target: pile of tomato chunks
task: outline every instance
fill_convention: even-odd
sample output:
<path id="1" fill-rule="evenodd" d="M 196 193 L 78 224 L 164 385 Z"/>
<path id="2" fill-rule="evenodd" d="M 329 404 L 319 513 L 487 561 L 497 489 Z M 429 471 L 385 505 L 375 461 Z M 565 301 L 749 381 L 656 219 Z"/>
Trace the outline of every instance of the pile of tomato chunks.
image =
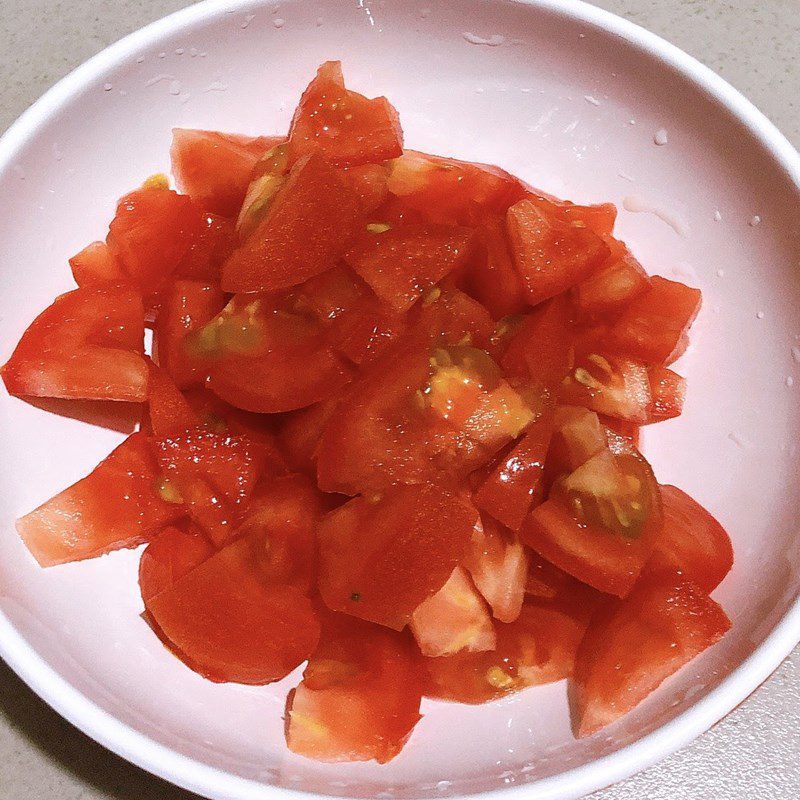
<path id="1" fill-rule="evenodd" d="M 302 679 L 287 700 L 286 737 L 292 751 L 321 760 L 389 760 L 399 752 L 418 721 L 421 697 L 480 704 L 534 685 L 571 678 L 576 736 L 593 734 L 637 705 L 667 677 L 720 638 L 731 623 L 709 595 L 733 565 L 730 541 L 718 523 L 679 488 L 659 485 L 637 447 L 640 427 L 680 415 L 686 382 L 669 367 L 683 352 L 701 300 L 699 290 L 647 273 L 613 232 L 616 210 L 611 204 L 580 206 L 542 194 L 500 169 L 404 150 L 397 114 L 385 98 L 369 99 L 345 88 L 339 62 L 325 63 L 303 95 L 286 138 L 251 137 L 198 130 L 174 130 L 172 166 L 180 194 L 158 175 L 121 199 L 105 241 L 92 243 L 70 260 L 78 288 L 57 298 L 29 327 L 1 374 L 11 395 L 143 403 L 148 410 L 139 428 L 89 475 L 18 521 L 20 536 L 44 567 L 145 544 L 139 572 L 145 619 L 169 649 L 190 668 L 213 681 L 261 684 L 280 680 L 307 661 Z M 144 326 L 154 329 L 151 358 L 143 349 Z"/>

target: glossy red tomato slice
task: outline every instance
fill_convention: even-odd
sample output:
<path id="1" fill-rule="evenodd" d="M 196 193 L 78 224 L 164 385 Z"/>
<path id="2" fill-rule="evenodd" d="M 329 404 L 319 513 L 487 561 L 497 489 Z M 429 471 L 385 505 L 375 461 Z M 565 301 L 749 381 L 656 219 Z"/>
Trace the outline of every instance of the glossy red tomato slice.
<path id="1" fill-rule="evenodd" d="M 494 324 L 487 310 L 478 302 L 446 281 L 426 293 L 421 302 L 409 313 L 409 327 L 418 331 L 426 332 L 433 341 L 439 341 L 447 345 L 470 345 L 480 348 L 488 348 L 494 328 Z"/>
<path id="2" fill-rule="evenodd" d="M 221 279 L 221 267 L 239 243 L 233 223 L 230 219 L 210 213 L 203 213 L 202 218 L 202 225 L 199 233 L 193 240 L 174 272 L 174 277 L 218 285 Z"/>
<path id="3" fill-rule="evenodd" d="M 126 281 L 126 276 L 120 264 L 113 255 L 105 242 L 97 241 L 88 245 L 69 260 L 72 273 L 75 280 L 79 287 L 89 286 L 106 283 L 120 283 Z"/>
<path id="4" fill-rule="evenodd" d="M 326 400 L 304 409 L 290 413 L 284 416 L 279 425 L 278 436 L 278 443 L 288 465 L 292 470 L 312 474 L 316 479 L 316 453 L 319 442 L 325 428 L 333 416 L 339 403 L 339 398 L 334 396 Z"/>
<path id="5" fill-rule="evenodd" d="M 397 312 L 406 311 L 431 287 L 452 271 L 465 264 L 471 252 L 473 232 L 465 228 L 426 224 L 394 227 L 378 233 L 367 232 L 345 253 L 344 258 L 378 296 Z"/>
<path id="6" fill-rule="evenodd" d="M 343 615 L 329 614 L 323 616 L 323 628 L 319 646 L 309 660 L 301 684 L 288 695 L 286 710 L 286 738 L 289 749 L 298 754 L 321 761 L 360 761 L 375 760 L 383 764 L 399 753 L 420 717 L 419 711 L 421 696 L 419 677 L 408 636 Z"/>
<path id="7" fill-rule="evenodd" d="M 530 686 L 539 685 L 561 680 L 572 675 L 576 653 L 587 626 L 589 615 L 576 604 L 557 601 L 548 603 L 525 602 L 518 618 L 510 624 L 496 623 L 497 647 L 493 652 L 470 653 L 465 652 L 448 657 L 420 659 L 426 673 L 425 692 L 427 696 L 469 704 L 479 704 L 502 697 Z"/>
<path id="8" fill-rule="evenodd" d="M 458 495 L 432 485 L 395 487 L 382 495 L 356 498 L 326 515 L 318 529 L 320 567 L 319 582 L 320 594 L 329 608 L 400 630 L 410 622 L 413 613 L 422 602 L 442 588 L 464 555 L 478 517 L 470 503 Z"/>
<path id="9" fill-rule="evenodd" d="M 139 568 L 139 581 L 140 591 L 145 605 L 162 592 L 172 587 L 174 583 L 213 555 L 214 549 L 205 537 L 198 531 L 190 528 L 185 530 L 174 526 L 167 526 L 151 541 L 142 553 Z"/>
<path id="10" fill-rule="evenodd" d="M 650 280 L 642 266 L 626 249 L 621 256 L 612 255 L 598 271 L 577 285 L 573 291 L 576 307 L 583 318 L 593 319 L 616 316 L 621 312 L 637 297 L 646 291 L 650 285 Z"/>
<path id="11" fill-rule="evenodd" d="M 467 572 L 461 567 L 457 567 L 442 588 L 421 603 L 414 612 L 409 626 L 421 653 L 429 657 L 441 657 L 453 655 L 462 651 L 481 652 L 496 649 L 496 638 L 493 623 L 486 603 Z"/>
<path id="12" fill-rule="evenodd" d="M 195 239 L 201 235 L 203 227 L 203 216 L 198 206 L 188 197 L 167 189 L 154 187 L 137 189 L 124 196 L 118 204 L 115 217 L 110 224 L 107 242 L 111 253 L 121 265 L 128 278 L 146 295 L 155 293 L 176 268 Z"/>
<path id="13" fill-rule="evenodd" d="M 174 128 L 171 152 L 172 170 L 179 188 L 209 211 L 229 217 L 236 216 L 244 198 L 256 163 L 268 150 L 282 141 L 280 137 L 253 137 L 212 131 Z"/>
<path id="14" fill-rule="evenodd" d="M 81 399 L 141 402 L 147 397 L 148 368 L 143 356 L 144 312 L 140 295 L 125 286 L 105 285 L 78 289 L 60 296 L 30 324 L 1 373 L 8 392 L 13 395 Z"/>
<path id="15" fill-rule="evenodd" d="M 486 515 L 481 515 L 481 526 L 475 528 L 463 565 L 469 573 L 477 589 L 491 608 L 494 618 L 505 623 L 513 622 L 519 615 L 524 597 L 528 568 L 528 559 L 523 546 L 513 533 L 503 528 Z"/>
<path id="16" fill-rule="evenodd" d="M 584 610 L 588 618 L 600 604 L 608 601 L 609 595 L 600 592 L 560 569 L 533 551 L 527 550 L 528 558 L 528 570 L 525 588 L 526 599 L 537 602 L 556 600 Z"/>
<path id="17" fill-rule="evenodd" d="M 584 227 L 604 238 L 611 238 L 617 214 L 617 210 L 613 203 L 605 203 L 589 205 L 576 204 L 570 201 L 557 198 L 534 189 L 530 190 L 534 193 L 528 197 L 533 201 L 549 216 L 554 217 L 574 227 Z"/>
<path id="18" fill-rule="evenodd" d="M 557 406 L 554 418 L 554 432 L 547 455 L 548 466 L 555 474 L 573 471 L 590 459 L 608 447 L 607 435 L 598 415 L 586 408 L 573 406 Z"/>
<path id="19" fill-rule="evenodd" d="M 356 231 L 361 208 L 358 197 L 338 172 L 320 155 L 311 152 L 296 163 L 283 186 L 274 197 L 266 212 L 253 231 L 222 266 L 222 289 L 228 292 L 274 292 L 300 283 L 332 267 Z"/>
<path id="20" fill-rule="evenodd" d="M 734 556 L 730 538 L 722 526 L 711 514 L 684 492 L 673 486 L 661 485 L 661 493 L 664 517 L 664 530 L 646 567 L 648 574 L 670 569 L 677 571 L 709 593 L 717 587 L 733 566 Z"/>
<path id="21" fill-rule="evenodd" d="M 676 417 L 682 413 L 686 389 L 686 381 L 683 377 L 666 367 L 652 367 L 649 371 L 649 378 L 651 401 L 647 409 L 647 422 L 657 422 Z"/>
<path id="22" fill-rule="evenodd" d="M 380 162 L 401 155 L 403 139 L 402 131 L 397 113 L 385 97 L 370 99 L 345 88 L 340 61 L 328 61 L 321 65 L 316 76 L 303 94 L 292 121 L 289 138 L 289 154 L 292 162 L 311 152 L 320 151 L 330 162 L 341 166 Z"/>
<path id="23" fill-rule="evenodd" d="M 604 428 L 609 447 L 615 454 L 624 453 L 630 453 L 639 449 L 640 435 L 640 427 L 634 423 L 616 418 L 612 417 L 600 416 L 599 419 Z"/>
<path id="24" fill-rule="evenodd" d="M 204 327 L 225 306 L 225 298 L 218 286 L 189 280 L 175 280 L 165 292 L 155 325 L 153 345 L 154 359 L 172 378 L 181 389 L 204 382 L 209 364 L 184 347 L 187 335 Z"/>
<path id="25" fill-rule="evenodd" d="M 564 292 L 592 275 L 609 256 L 610 250 L 601 237 L 585 225 L 577 226 L 544 213 L 533 199 L 524 199 L 512 206 L 508 211 L 506 223 L 516 270 L 522 281 L 527 300 L 532 306 Z"/>
<path id="26" fill-rule="evenodd" d="M 200 419 L 186 399 L 166 372 L 150 361 L 150 369 L 148 399 L 148 408 L 151 434 L 158 438 L 180 434 L 201 424 Z"/>
<path id="27" fill-rule="evenodd" d="M 358 197 L 364 214 L 370 214 L 378 209 L 386 199 L 388 194 L 388 179 L 389 169 L 383 164 L 368 163 L 355 166 L 348 167 L 343 170 L 343 176 Z"/>
<path id="28" fill-rule="evenodd" d="M 663 527 L 660 493 L 649 465 L 639 456 L 628 454 L 616 456 L 606 449 L 555 484 L 547 501 L 532 510 L 520 532 L 522 541 L 561 569 L 600 591 L 624 597 L 632 588 L 654 548 Z"/>
<path id="29" fill-rule="evenodd" d="M 698 313 L 701 305 L 701 292 L 677 282 L 654 275 L 647 291 L 634 300 L 612 327 L 608 336 L 608 345 L 613 351 L 655 365 L 673 362 L 676 350 L 682 345 L 682 340 Z"/>
<path id="30" fill-rule="evenodd" d="M 316 647 L 319 636 L 319 624 L 310 602 L 297 588 L 286 584 L 272 584 L 261 572 L 257 564 L 242 556 L 241 547 L 235 542 L 203 562 L 150 600 L 145 608 L 161 636 L 190 668 L 212 681 L 259 685 L 282 679 L 309 657 Z"/>
<path id="31" fill-rule="evenodd" d="M 17 521 L 17 530 L 33 555 L 43 567 L 95 557 L 117 549 L 135 547 L 155 536 L 165 525 L 183 515 L 182 506 L 164 501 L 157 493 L 158 468 L 146 436 L 136 433 L 121 444 L 87 476 Z"/>
<path id="32" fill-rule="evenodd" d="M 667 678 L 700 653 L 719 640 L 730 627 L 730 622 L 721 608 L 694 584 L 681 577 L 666 577 L 641 583 L 625 600 L 613 603 L 592 622 L 578 652 L 575 673 L 575 711 L 574 728 L 578 737 L 591 735 L 612 723 L 639 704 Z"/>

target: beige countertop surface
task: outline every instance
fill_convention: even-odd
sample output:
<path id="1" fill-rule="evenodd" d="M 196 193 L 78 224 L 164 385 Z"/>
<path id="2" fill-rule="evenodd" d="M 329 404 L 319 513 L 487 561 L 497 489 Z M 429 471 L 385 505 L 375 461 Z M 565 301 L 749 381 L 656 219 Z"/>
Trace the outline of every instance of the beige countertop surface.
<path id="1" fill-rule="evenodd" d="M 734 712 L 693 744 L 645 772 L 593 796 L 593 800 L 796 800 L 800 795 L 800 647 L 771 678 Z M 800 145 L 800 0 L 594 0 L 595 4 L 615 12 L 659 34 L 703 61 L 745 94 L 770 117 L 795 146 Z M 0 660 L 0 800 L 191 800 L 192 795 L 167 785 L 117 758 L 70 726 L 29 691 Z M 74 67 L 118 38 L 188 3 L 183 0 L 0 0 L 0 131 L 4 130 L 44 91 Z"/>

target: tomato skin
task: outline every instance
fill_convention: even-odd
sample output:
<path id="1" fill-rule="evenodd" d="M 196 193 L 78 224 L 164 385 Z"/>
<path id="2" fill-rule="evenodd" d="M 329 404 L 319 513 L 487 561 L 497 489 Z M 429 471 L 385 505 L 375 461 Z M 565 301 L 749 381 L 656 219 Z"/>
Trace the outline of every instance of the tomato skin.
<path id="1" fill-rule="evenodd" d="M 148 408 L 151 433 L 157 438 L 180 434 L 199 425 L 200 420 L 190 405 L 167 373 L 150 361 Z"/>
<path id="2" fill-rule="evenodd" d="M 148 602 L 147 611 L 163 637 L 187 666 L 212 681 L 260 685 L 282 679 L 311 655 L 319 640 L 319 623 L 309 600 L 295 587 L 284 584 L 273 584 L 266 580 L 255 565 L 243 558 L 235 542 L 203 562 Z"/>
<path id="3" fill-rule="evenodd" d="M 597 414 L 585 408 L 572 406 L 559 406 L 555 413 L 554 425 L 555 429 L 547 456 L 549 466 L 553 467 L 557 473 L 570 472 L 576 469 L 608 446 L 607 437 Z"/>
<path id="4" fill-rule="evenodd" d="M 413 613 L 421 603 L 441 589 L 463 557 L 478 517 L 473 507 L 462 497 L 432 485 L 396 487 L 375 498 L 357 497 L 327 514 L 318 529 L 320 567 L 319 591 L 328 608 L 399 630 L 410 622 Z"/>
<path id="5" fill-rule="evenodd" d="M 530 305 L 536 305 L 567 290 L 589 277 L 608 258 L 610 251 L 602 238 L 585 226 L 576 227 L 555 217 L 546 216 L 533 199 L 523 199 L 508 209 L 506 224 L 515 266 L 522 281 L 526 299 Z"/>
<path id="6" fill-rule="evenodd" d="M 321 65 L 316 76 L 303 93 L 291 124 L 289 138 L 289 161 L 294 162 L 310 152 L 320 151 L 331 163 L 341 166 L 352 166 L 383 161 L 402 155 L 403 136 L 397 113 L 385 97 L 370 99 L 345 88 L 340 61 L 328 61 Z"/>
<path id="7" fill-rule="evenodd" d="M 118 204 L 115 217 L 110 224 L 107 242 L 110 252 L 121 265 L 128 279 L 134 283 L 145 296 L 155 293 L 176 268 L 194 240 L 201 235 L 203 225 L 202 212 L 190 198 L 168 189 L 158 188 L 142 188 L 133 191 L 123 197 Z"/>
<path id="8" fill-rule="evenodd" d="M 339 397 L 333 396 L 327 400 L 285 415 L 280 424 L 278 435 L 278 444 L 287 464 L 295 471 L 316 475 L 316 451 L 321 437 L 326 426 L 333 416 L 339 403 Z"/>
<path id="9" fill-rule="evenodd" d="M 281 137 L 250 137 L 242 135 L 202 130 L 174 128 L 171 151 L 172 170 L 179 188 L 206 209 L 217 214 L 229 217 L 236 215 L 244 199 L 256 163 L 268 150 L 282 141 Z"/>
<path id="10" fill-rule="evenodd" d="M 661 485 L 661 493 L 664 517 L 664 530 L 645 569 L 646 574 L 653 574 L 667 570 L 678 571 L 688 579 L 694 582 L 707 593 L 711 593 L 722 581 L 733 566 L 734 556 L 730 538 L 718 521 L 707 511 L 688 495 L 674 486 Z"/>
<path id="11" fill-rule="evenodd" d="M 655 275 L 651 280 L 649 290 L 642 294 L 631 303 L 611 328 L 608 335 L 608 345 L 613 351 L 652 365 L 661 365 L 675 361 L 675 351 L 682 346 L 684 337 L 699 311 L 702 298 L 700 290 Z"/>
<path id="12" fill-rule="evenodd" d="M 24 333 L 8 362 L 2 368 L 2 378 L 9 393 L 16 396 L 28 396 L 142 402 L 147 396 L 148 368 L 143 356 L 144 314 L 141 297 L 129 287 L 105 284 L 100 286 L 80 288 L 60 296 L 34 320 Z"/>
<path id="13" fill-rule="evenodd" d="M 238 242 L 233 222 L 229 219 L 212 213 L 203 213 L 201 229 L 190 245 L 174 272 L 175 278 L 181 278 L 208 284 L 218 285 L 221 278 L 221 267 L 234 250 Z"/>
<path id="14" fill-rule="evenodd" d="M 682 412 L 686 389 L 686 380 L 675 372 L 665 367 L 652 367 L 649 371 L 649 379 L 651 398 L 647 411 L 647 423 L 658 422 L 679 416 Z"/>
<path id="15" fill-rule="evenodd" d="M 483 349 L 487 348 L 494 329 L 494 324 L 487 310 L 477 301 L 453 286 L 446 280 L 440 285 L 431 290 L 409 314 L 409 326 L 412 330 L 425 332 L 432 340 L 451 345 L 470 344 Z"/>
<path id="16" fill-rule="evenodd" d="M 120 283 L 125 281 L 126 276 L 117 260 L 113 256 L 107 244 L 101 240 L 91 243 L 69 260 L 72 273 L 76 283 L 79 287 L 96 285 L 108 282 Z"/>
<path id="17" fill-rule="evenodd" d="M 419 710 L 421 698 L 420 681 L 409 637 L 346 615 L 328 613 L 322 615 L 322 633 L 319 645 L 310 659 L 301 684 L 288 695 L 286 709 L 286 738 L 289 749 L 301 755 L 327 762 L 376 760 L 379 764 L 386 763 L 399 753 L 420 717 Z"/>
<path id="18" fill-rule="evenodd" d="M 473 233 L 470 229 L 427 224 L 395 227 L 381 233 L 365 233 L 343 255 L 347 262 L 386 304 L 397 312 L 407 311 L 427 289 L 437 283 L 449 273 L 466 263 L 472 247 Z"/>
<path id="19" fill-rule="evenodd" d="M 343 170 L 343 175 L 359 199 L 363 214 L 371 214 L 379 208 L 387 198 L 388 192 L 387 182 L 389 169 L 383 164 L 368 163 L 356 166 L 348 167 Z"/>
<path id="20" fill-rule="evenodd" d="M 293 167 L 285 184 L 276 195 L 263 218 L 223 265 L 221 286 L 225 292 L 273 292 L 301 283 L 333 266 L 356 230 L 361 208 L 358 198 L 339 173 L 319 154 L 312 152 L 299 160 Z"/>
<path id="21" fill-rule="evenodd" d="M 17 521 L 18 533 L 41 566 L 45 567 L 95 557 L 117 549 L 136 547 L 156 535 L 162 527 L 183 515 L 183 507 L 163 501 L 154 491 L 159 470 L 144 434 L 136 433 L 129 437 L 88 475 Z"/>
<path id="22" fill-rule="evenodd" d="M 617 418 L 611 417 L 606 417 L 601 415 L 599 418 L 601 423 L 604 427 L 609 448 L 616 454 L 621 453 L 630 453 L 638 450 L 640 441 L 640 428 L 637 424 Z"/>
<path id="23" fill-rule="evenodd" d="M 677 576 L 666 575 L 640 583 L 625 600 L 610 603 L 592 622 L 578 650 L 575 672 L 575 711 L 574 726 L 577 737 L 588 736 L 604 728 L 638 705 L 667 678 L 700 653 L 719 640 L 730 627 L 730 621 L 721 608 L 693 583 Z"/>
<path id="24" fill-rule="evenodd" d="M 641 264 L 626 250 L 621 257 L 616 258 L 612 255 L 597 272 L 575 286 L 573 293 L 576 306 L 582 317 L 592 319 L 617 315 L 632 301 L 646 291 L 650 285 L 650 280 Z"/>
<path id="25" fill-rule="evenodd" d="M 225 297 L 217 285 L 188 280 L 175 280 L 165 292 L 155 325 L 153 351 L 155 360 L 172 378 L 180 389 L 204 382 L 205 377 L 203 360 L 192 355 L 185 347 L 186 336 L 206 325 L 225 306 Z"/>

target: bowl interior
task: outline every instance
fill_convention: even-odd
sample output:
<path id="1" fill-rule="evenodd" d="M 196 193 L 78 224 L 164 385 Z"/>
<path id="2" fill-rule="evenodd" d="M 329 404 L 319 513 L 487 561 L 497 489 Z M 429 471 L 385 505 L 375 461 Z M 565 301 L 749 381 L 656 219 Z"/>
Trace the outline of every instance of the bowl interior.
<path id="1" fill-rule="evenodd" d="M 684 280 L 703 289 L 704 303 L 690 349 L 677 366 L 690 382 L 684 417 L 646 431 L 643 446 L 660 479 L 683 487 L 716 514 L 733 536 L 736 558 L 734 570 L 715 594 L 735 623 L 725 640 L 672 679 L 634 713 L 596 737 L 578 742 L 570 735 L 565 684 L 545 686 L 481 708 L 425 702 L 425 717 L 402 754 L 390 764 L 321 765 L 289 754 L 282 740 L 284 695 L 299 677 L 260 689 L 207 683 L 165 651 L 142 620 L 136 579 L 137 551 L 43 571 L 36 566 L 14 534 L 13 520 L 91 469 L 123 434 L 51 412 L 56 406 L 0 397 L 0 609 L 49 666 L 113 717 L 180 753 L 245 779 L 324 794 L 360 797 L 416 797 L 474 793 L 551 776 L 615 751 L 660 727 L 703 697 L 755 650 L 799 594 L 796 487 L 783 477 L 797 475 L 800 422 L 800 243 L 797 224 L 798 190 L 769 153 L 725 108 L 681 75 L 629 41 L 546 6 L 480 0 L 317 2 L 224 7 L 158 36 L 157 40 L 101 71 L 41 125 L 0 173 L 0 253 L 0 357 L 6 358 L 24 327 L 55 295 L 72 287 L 66 259 L 89 241 L 103 237 L 117 197 L 153 172 L 169 170 L 170 127 L 183 126 L 260 133 L 284 132 L 300 92 L 320 61 L 341 58 L 349 85 L 370 95 L 386 94 L 399 109 L 409 147 L 501 165 L 546 190 L 581 202 L 611 200 L 620 206 L 619 233 L 651 272 Z M 663 128 L 668 144 L 656 146 L 653 136 Z M 112 422 L 122 430 L 128 422 L 121 411 Z"/>

